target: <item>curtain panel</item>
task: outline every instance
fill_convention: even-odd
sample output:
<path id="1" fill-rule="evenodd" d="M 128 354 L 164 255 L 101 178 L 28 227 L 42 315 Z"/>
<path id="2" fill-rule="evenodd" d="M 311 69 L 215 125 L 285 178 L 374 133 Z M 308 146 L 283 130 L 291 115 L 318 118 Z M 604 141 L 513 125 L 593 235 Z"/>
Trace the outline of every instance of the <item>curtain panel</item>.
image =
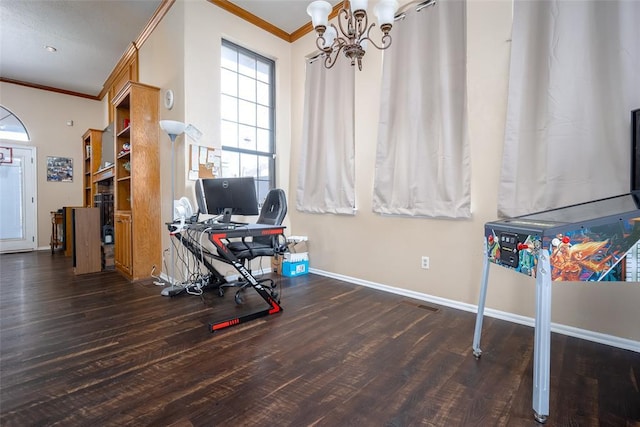
<path id="1" fill-rule="evenodd" d="M 344 58 L 340 58 L 331 70 L 325 69 L 321 59 L 309 61 L 306 67 L 305 93 L 300 164 L 298 176 L 296 209 L 300 211 L 312 213 L 355 214 L 355 169 L 354 158 L 355 154 L 354 135 L 354 69 Z"/>
<path id="2" fill-rule="evenodd" d="M 640 1 L 514 1 L 514 11 L 507 116 L 498 203 L 498 215 L 510 217 L 626 193 L 630 188 L 630 110 L 640 107 Z"/>
<path id="3" fill-rule="evenodd" d="M 471 217 L 470 200 L 470 159 L 467 126 L 466 54 L 466 5 L 464 1 L 446 0 L 418 11 L 408 11 L 404 19 L 396 21 L 392 31 L 393 44 L 384 54 L 380 116 L 376 158 L 373 203 L 373 211 L 380 214 L 456 218 L 467 218 Z"/>

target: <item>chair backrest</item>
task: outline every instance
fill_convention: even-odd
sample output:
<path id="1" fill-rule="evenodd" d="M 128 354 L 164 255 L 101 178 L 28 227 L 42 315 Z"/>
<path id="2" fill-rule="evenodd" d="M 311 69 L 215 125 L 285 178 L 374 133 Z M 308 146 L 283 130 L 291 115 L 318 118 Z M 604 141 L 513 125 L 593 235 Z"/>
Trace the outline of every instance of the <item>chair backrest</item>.
<path id="1" fill-rule="evenodd" d="M 277 188 L 270 190 L 266 197 L 259 216 L 256 223 L 260 224 L 277 225 L 281 225 L 287 213 L 287 202 L 284 190 Z M 252 241 L 267 244 L 272 244 L 273 238 L 269 236 L 262 237 L 254 237 Z"/>

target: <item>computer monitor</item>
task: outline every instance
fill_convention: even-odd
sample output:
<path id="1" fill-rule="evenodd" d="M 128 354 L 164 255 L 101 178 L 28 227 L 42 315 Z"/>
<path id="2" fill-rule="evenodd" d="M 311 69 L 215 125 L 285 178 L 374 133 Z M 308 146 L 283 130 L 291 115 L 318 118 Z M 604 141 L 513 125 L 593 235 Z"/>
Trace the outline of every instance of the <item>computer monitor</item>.
<path id="1" fill-rule="evenodd" d="M 250 216 L 259 214 L 256 192 L 255 181 L 253 177 L 242 177 L 238 178 L 225 178 L 199 179 L 196 183 L 196 198 L 198 205 L 199 213 L 218 216 L 219 221 L 225 223 L 231 222 L 231 215 L 237 215 Z"/>

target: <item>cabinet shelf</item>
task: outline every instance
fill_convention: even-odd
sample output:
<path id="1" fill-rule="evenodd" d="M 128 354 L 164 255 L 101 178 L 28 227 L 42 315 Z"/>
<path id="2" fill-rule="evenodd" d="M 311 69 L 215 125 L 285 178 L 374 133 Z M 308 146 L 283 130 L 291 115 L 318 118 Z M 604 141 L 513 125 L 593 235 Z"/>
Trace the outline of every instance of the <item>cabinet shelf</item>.
<path id="1" fill-rule="evenodd" d="M 93 182 L 96 183 L 106 180 L 111 179 L 114 177 L 114 166 L 112 165 L 105 168 L 103 168 L 99 170 L 93 174 Z"/>
<path id="2" fill-rule="evenodd" d="M 130 176 L 126 176 L 124 177 L 120 177 L 116 180 L 119 182 L 125 181 L 129 181 L 130 180 Z"/>
<path id="3" fill-rule="evenodd" d="M 117 137 L 127 137 L 131 134 L 130 133 L 131 126 L 128 126 L 125 128 L 117 134 Z"/>
<path id="4" fill-rule="evenodd" d="M 83 191 L 83 206 L 89 207 L 93 206 L 94 201 L 94 197 L 98 192 L 98 188 L 91 176 L 98 170 L 100 166 L 102 150 L 102 131 L 95 129 L 88 129 L 84 134 L 82 138 L 83 162 L 84 190 Z"/>

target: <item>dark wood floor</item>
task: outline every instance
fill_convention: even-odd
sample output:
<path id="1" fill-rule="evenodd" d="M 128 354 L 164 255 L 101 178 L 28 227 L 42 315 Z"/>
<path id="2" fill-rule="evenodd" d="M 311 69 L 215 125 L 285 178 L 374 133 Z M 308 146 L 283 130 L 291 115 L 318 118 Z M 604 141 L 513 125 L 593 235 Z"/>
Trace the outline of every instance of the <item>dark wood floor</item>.
<path id="1" fill-rule="evenodd" d="M 483 357 L 478 361 L 470 354 L 475 315 L 313 275 L 281 280 L 284 312 L 211 334 L 206 324 L 261 305 L 250 293 L 244 306 L 235 306 L 231 292 L 221 299 L 213 292 L 198 296 L 160 297 L 160 288 L 149 282 L 130 284 L 113 272 L 73 276 L 70 259 L 57 252 L 0 255 L 0 426 L 142 426 L 151 425 L 200 426 L 536 426 L 531 409 L 533 329 L 486 317 L 483 338 Z M 548 426 L 640 426 L 640 354 L 555 334 L 552 338 L 551 406 Z"/>

